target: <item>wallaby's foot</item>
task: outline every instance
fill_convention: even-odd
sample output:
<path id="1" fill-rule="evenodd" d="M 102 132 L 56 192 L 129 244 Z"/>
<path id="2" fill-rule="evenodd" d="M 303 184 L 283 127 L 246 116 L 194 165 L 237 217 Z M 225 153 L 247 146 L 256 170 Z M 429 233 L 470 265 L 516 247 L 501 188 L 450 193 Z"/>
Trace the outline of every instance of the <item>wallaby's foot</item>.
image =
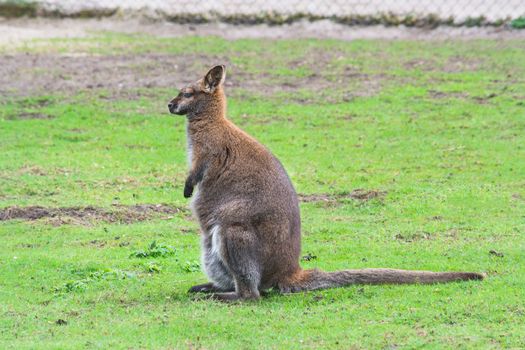
<path id="1" fill-rule="evenodd" d="M 209 297 L 211 299 L 220 301 L 225 302 L 231 302 L 240 301 L 255 300 L 253 301 L 260 299 L 259 293 L 255 294 L 245 295 L 240 295 L 235 292 L 227 292 L 225 293 L 218 293 L 210 294 Z"/>
<path id="2" fill-rule="evenodd" d="M 303 289 L 298 286 L 288 286 L 284 285 L 286 286 L 279 286 L 279 289 L 278 289 L 281 294 L 286 294 L 297 293 L 302 291 L 305 289 Z"/>
<path id="3" fill-rule="evenodd" d="M 188 293 L 212 293 L 227 292 L 227 290 L 222 289 L 214 285 L 214 284 L 210 282 L 204 284 L 196 285 L 192 287 L 188 290 Z"/>

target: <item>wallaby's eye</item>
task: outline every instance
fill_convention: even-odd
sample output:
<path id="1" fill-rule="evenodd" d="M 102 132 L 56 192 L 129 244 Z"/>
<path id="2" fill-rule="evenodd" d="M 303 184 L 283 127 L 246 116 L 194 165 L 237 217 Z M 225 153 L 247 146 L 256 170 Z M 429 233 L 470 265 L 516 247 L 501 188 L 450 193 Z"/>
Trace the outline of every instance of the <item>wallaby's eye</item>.
<path id="1" fill-rule="evenodd" d="M 186 92 L 182 94 L 184 98 L 189 98 L 193 96 L 193 93 L 191 92 Z"/>

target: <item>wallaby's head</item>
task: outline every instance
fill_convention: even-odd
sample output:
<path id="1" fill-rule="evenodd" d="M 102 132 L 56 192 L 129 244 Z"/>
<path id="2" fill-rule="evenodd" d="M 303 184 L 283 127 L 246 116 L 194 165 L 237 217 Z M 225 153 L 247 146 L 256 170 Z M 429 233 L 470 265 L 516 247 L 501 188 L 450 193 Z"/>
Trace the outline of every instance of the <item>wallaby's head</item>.
<path id="1" fill-rule="evenodd" d="M 225 79 L 226 70 L 224 65 L 217 65 L 209 70 L 203 78 L 181 89 L 178 95 L 169 102 L 168 106 L 170 113 L 181 115 L 186 115 L 190 116 L 199 114 L 201 112 L 207 112 L 214 108 L 222 108 L 225 100 L 222 85 Z"/>

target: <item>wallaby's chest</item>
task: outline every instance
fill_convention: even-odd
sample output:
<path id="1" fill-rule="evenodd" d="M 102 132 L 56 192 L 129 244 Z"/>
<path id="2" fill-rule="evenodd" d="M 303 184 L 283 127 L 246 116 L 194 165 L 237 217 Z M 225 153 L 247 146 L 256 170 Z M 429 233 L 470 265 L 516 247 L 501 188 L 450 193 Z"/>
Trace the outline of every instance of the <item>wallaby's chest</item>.
<path id="1" fill-rule="evenodd" d="M 190 166 L 191 168 L 193 156 L 193 143 L 189 134 L 187 134 L 187 159 L 188 163 Z"/>

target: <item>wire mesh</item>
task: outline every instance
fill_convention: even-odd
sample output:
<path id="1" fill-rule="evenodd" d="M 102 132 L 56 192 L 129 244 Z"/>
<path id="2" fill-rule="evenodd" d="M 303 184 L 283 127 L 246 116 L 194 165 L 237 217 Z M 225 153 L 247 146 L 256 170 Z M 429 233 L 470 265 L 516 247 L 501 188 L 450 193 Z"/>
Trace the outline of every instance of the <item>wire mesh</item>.
<path id="1" fill-rule="evenodd" d="M 35 0 L 42 11 L 70 15 L 85 15 L 92 11 L 102 13 L 139 13 L 154 17 L 161 17 L 177 21 L 209 21 L 216 20 L 246 22 L 266 22 L 271 23 L 288 22 L 300 19 L 330 19 L 347 24 L 374 24 L 418 26 L 434 26 L 440 24 L 459 26 L 500 25 L 511 23 L 512 20 L 525 16 L 525 0 L 401 0 L 308 0 L 225 0 L 203 1 L 169 0 L 90 0 L 86 1 L 68 0 Z"/>

